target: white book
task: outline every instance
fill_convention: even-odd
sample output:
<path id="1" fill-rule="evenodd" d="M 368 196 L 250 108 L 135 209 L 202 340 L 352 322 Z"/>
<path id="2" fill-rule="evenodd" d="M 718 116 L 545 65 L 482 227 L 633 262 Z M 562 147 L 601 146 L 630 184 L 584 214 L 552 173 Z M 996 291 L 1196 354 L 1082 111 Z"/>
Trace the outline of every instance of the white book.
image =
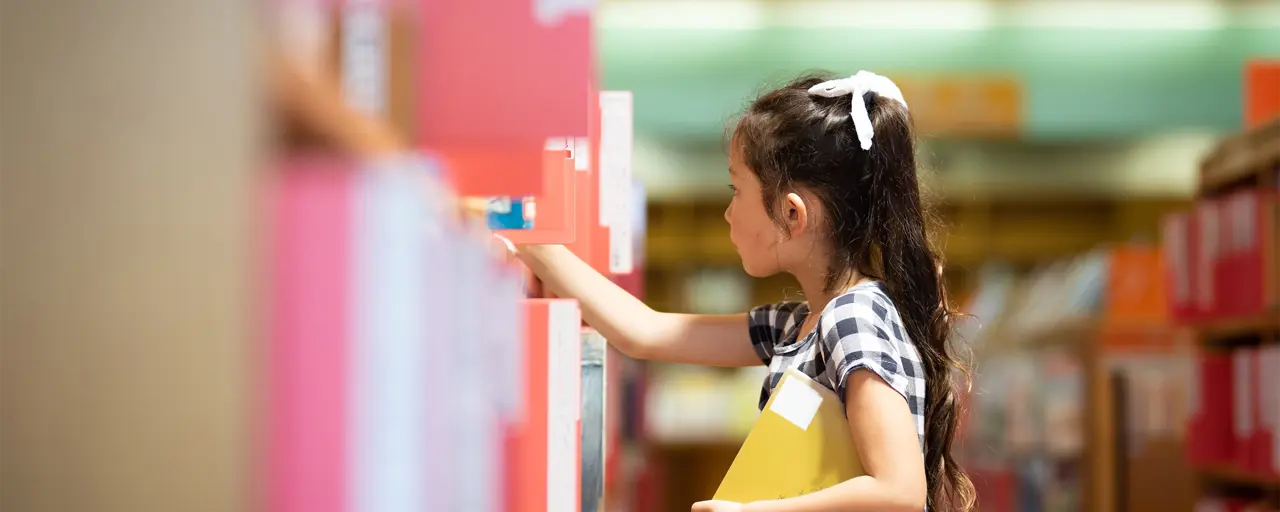
<path id="1" fill-rule="evenodd" d="M 355 267 L 353 289 L 354 307 L 352 365 L 351 485 L 350 510 L 361 512 L 405 512 L 425 510 L 426 453 L 425 438 L 428 401 L 424 378 L 429 370 L 426 342 L 431 326 L 425 313 L 429 299 L 425 245 L 426 213 L 418 175 L 404 168 L 404 162 L 387 162 L 360 176 L 355 219 Z"/>

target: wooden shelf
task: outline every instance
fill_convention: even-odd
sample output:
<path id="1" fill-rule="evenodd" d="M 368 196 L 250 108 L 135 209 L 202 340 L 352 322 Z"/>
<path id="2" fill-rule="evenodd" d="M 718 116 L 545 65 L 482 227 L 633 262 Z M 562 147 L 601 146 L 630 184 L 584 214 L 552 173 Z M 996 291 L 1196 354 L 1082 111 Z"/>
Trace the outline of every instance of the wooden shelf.
<path id="1" fill-rule="evenodd" d="M 1204 467 L 1196 469 L 1201 478 L 1207 481 L 1222 484 L 1244 487 L 1253 487 L 1265 490 L 1280 491 L 1280 476 L 1267 476 L 1250 473 L 1229 467 Z"/>
<path id="2" fill-rule="evenodd" d="M 1199 342 L 1203 345 L 1220 345 L 1229 340 L 1255 334 L 1263 334 L 1271 332 L 1280 331 L 1280 314 L 1262 314 L 1255 316 L 1236 318 L 1231 318 L 1195 323 L 1190 326 L 1199 334 Z"/>
<path id="3" fill-rule="evenodd" d="M 1191 202 L 1185 198 L 1146 198 L 1127 201 L 1093 198 L 1035 199 L 1006 197 L 977 200 L 955 200 L 936 205 L 936 212 L 942 220 L 940 242 L 949 268 L 975 270 L 991 260 L 1027 266 L 1087 251 L 1107 242 L 1121 242 L 1135 237 L 1153 239 L 1159 234 L 1160 218 L 1169 212 L 1187 208 Z M 737 267 L 740 260 L 729 239 L 723 214 L 728 198 L 704 198 L 684 201 L 671 200 L 650 202 L 646 260 L 650 268 Z"/>
<path id="4" fill-rule="evenodd" d="M 1253 182 L 1261 183 L 1267 181 L 1262 177 L 1265 173 L 1275 170 L 1280 164 L 1280 118 L 1269 123 L 1226 139 L 1219 144 L 1201 163 L 1199 186 L 1201 196 L 1211 196 L 1238 185 Z"/>

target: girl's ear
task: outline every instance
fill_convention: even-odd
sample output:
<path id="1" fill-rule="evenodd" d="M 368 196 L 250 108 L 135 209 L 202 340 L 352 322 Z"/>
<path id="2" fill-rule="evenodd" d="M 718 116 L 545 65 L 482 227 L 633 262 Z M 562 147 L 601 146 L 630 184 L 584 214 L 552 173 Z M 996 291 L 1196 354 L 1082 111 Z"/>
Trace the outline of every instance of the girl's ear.
<path id="1" fill-rule="evenodd" d="M 806 202 L 800 194 L 793 192 L 787 194 L 781 202 L 781 217 L 784 221 L 791 236 L 803 234 L 808 226 L 809 219 Z"/>

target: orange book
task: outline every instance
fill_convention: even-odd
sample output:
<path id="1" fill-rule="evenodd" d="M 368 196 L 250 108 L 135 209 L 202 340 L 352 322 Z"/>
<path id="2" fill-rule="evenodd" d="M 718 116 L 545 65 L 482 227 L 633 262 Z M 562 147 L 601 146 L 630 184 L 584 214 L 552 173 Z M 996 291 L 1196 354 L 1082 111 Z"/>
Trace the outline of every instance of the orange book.
<path id="1" fill-rule="evenodd" d="M 607 276 L 611 274 L 609 270 L 609 228 L 601 224 L 599 214 L 599 179 L 595 156 L 599 143 L 588 138 L 575 140 L 574 156 L 577 200 L 575 204 L 576 211 L 575 220 L 578 228 L 575 234 L 575 241 L 568 246 L 572 251 L 599 272 Z"/>
<path id="2" fill-rule="evenodd" d="M 1253 128 L 1280 117 L 1280 61 L 1274 60 L 1258 60 L 1247 63 L 1245 77 L 1245 114 L 1246 128 Z"/>
<path id="3" fill-rule="evenodd" d="M 574 244 L 578 227 L 576 216 L 576 180 L 573 161 L 564 139 L 552 139 L 542 154 L 542 192 L 536 195 L 534 200 L 535 212 L 532 230 L 501 230 L 498 232 L 516 244 Z"/>
<path id="4" fill-rule="evenodd" d="M 525 301 L 526 341 L 524 376 L 525 388 L 523 420 L 512 426 L 509 432 L 506 470 L 507 510 L 522 512 L 574 512 L 580 510 L 581 451 L 581 316 L 577 301 L 565 299 L 531 299 Z"/>
<path id="5" fill-rule="evenodd" d="M 1158 325 L 1167 322 L 1168 310 L 1163 256 L 1158 248 L 1141 245 L 1120 245 L 1111 250 L 1110 263 L 1106 286 L 1107 322 L 1113 325 Z"/>
<path id="6" fill-rule="evenodd" d="M 544 141 L 534 142 L 519 142 L 501 147 L 426 147 L 430 152 L 441 160 L 449 182 L 459 196 L 537 196 L 543 194 L 542 161 Z"/>

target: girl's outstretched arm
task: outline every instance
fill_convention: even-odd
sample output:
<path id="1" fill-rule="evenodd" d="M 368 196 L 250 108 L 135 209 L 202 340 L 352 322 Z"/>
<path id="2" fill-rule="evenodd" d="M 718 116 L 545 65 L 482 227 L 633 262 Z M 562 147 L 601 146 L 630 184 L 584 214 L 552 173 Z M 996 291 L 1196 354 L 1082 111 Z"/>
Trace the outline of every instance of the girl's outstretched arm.
<path id="1" fill-rule="evenodd" d="M 657 312 L 599 273 L 563 245 L 526 245 L 513 248 L 516 255 L 555 295 L 579 300 L 585 321 L 603 335 L 611 344 L 632 358 L 726 367 L 761 365 L 762 361 L 753 349 L 748 333 L 748 322 L 746 313 L 723 315 L 700 315 Z"/>

